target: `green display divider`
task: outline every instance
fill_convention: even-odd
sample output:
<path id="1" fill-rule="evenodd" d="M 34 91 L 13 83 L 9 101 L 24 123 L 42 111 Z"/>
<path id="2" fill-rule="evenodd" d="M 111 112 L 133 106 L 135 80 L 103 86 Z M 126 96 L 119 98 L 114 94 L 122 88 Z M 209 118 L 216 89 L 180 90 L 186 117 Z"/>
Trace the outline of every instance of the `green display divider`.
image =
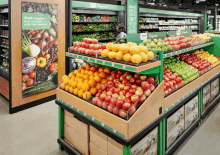
<path id="1" fill-rule="evenodd" d="M 212 39 L 214 43 L 214 45 L 212 46 L 206 47 L 204 50 L 208 51 L 209 53 L 214 55 L 215 56 L 220 56 L 220 37 L 212 37 Z"/>
<path id="2" fill-rule="evenodd" d="M 192 30 L 179 30 L 177 31 L 168 31 L 169 36 L 173 35 L 178 36 L 182 36 L 186 37 L 192 35 Z"/>
<path id="3" fill-rule="evenodd" d="M 134 34 L 138 33 L 138 0 L 127 0 L 127 34 Z"/>
<path id="4" fill-rule="evenodd" d="M 87 2 L 76 1 L 72 1 L 72 7 L 81 8 L 97 9 L 103 10 L 107 10 L 120 11 L 125 11 L 125 7 L 123 6 L 118 5 L 106 4 L 99 3 Z"/>
<path id="5" fill-rule="evenodd" d="M 205 14 L 193 13 L 183 12 L 175 11 L 161 10 L 155 9 L 143 8 L 139 8 L 139 11 L 142 13 L 147 13 L 160 14 L 173 15 L 177 15 L 188 16 L 203 17 L 204 15 Z"/>
<path id="6" fill-rule="evenodd" d="M 0 0 L 0 5 L 3 5 L 8 4 L 8 0 Z"/>

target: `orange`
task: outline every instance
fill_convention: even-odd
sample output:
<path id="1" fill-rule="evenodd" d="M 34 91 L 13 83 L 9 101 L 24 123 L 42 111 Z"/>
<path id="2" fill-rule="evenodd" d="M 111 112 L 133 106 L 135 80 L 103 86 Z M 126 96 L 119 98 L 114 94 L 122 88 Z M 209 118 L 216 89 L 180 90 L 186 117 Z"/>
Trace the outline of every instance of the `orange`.
<path id="1" fill-rule="evenodd" d="M 99 75 L 99 72 L 95 72 L 94 75 L 95 77 L 95 75 Z"/>
<path id="2" fill-rule="evenodd" d="M 76 88 L 73 90 L 74 95 L 78 95 L 78 90 L 80 89 Z"/>
<path id="3" fill-rule="evenodd" d="M 82 84 L 82 82 L 78 82 L 80 83 L 77 83 L 77 87 L 78 89 L 82 89 L 83 82 Z"/>
<path id="4" fill-rule="evenodd" d="M 98 70 L 100 67 L 99 65 L 95 65 L 95 66 Z"/>
<path id="5" fill-rule="evenodd" d="M 85 74 L 88 74 L 89 71 L 87 70 L 85 70 Z"/>
<path id="6" fill-rule="evenodd" d="M 142 61 L 145 62 L 149 61 L 148 60 L 148 57 L 146 53 L 142 52 L 140 52 L 140 56 L 142 57 Z"/>
<path id="7" fill-rule="evenodd" d="M 94 95 L 97 93 L 97 88 L 94 87 L 90 89 L 91 94 Z"/>
<path id="8" fill-rule="evenodd" d="M 82 74 L 78 73 L 77 72 L 76 77 L 80 77 L 80 75 Z"/>
<path id="9" fill-rule="evenodd" d="M 75 74 L 80 73 L 80 71 L 79 70 L 75 70 L 74 73 Z"/>
<path id="10" fill-rule="evenodd" d="M 104 79 L 106 78 L 106 74 L 104 72 L 100 72 L 99 74 L 99 78 L 100 77 Z"/>
<path id="11" fill-rule="evenodd" d="M 132 54 L 128 53 L 124 55 L 123 58 L 124 61 L 129 62 L 131 61 L 131 55 Z"/>
<path id="12" fill-rule="evenodd" d="M 94 78 L 95 81 L 97 82 L 101 82 L 101 78 L 100 77 L 96 75 Z"/>
<path id="13" fill-rule="evenodd" d="M 77 81 L 73 81 L 71 84 L 72 89 L 73 88 L 76 88 L 77 86 Z"/>
<path id="14" fill-rule="evenodd" d="M 99 70 L 99 72 L 104 72 L 104 68 L 100 67 Z"/>
<path id="15" fill-rule="evenodd" d="M 89 81 L 91 79 L 94 79 L 94 75 L 90 75 L 89 77 Z"/>
<path id="16" fill-rule="evenodd" d="M 63 83 L 67 77 L 68 78 L 67 74 L 66 76 L 65 74 L 62 78 Z"/>
<path id="17" fill-rule="evenodd" d="M 93 73 L 94 72 L 90 71 L 89 70 L 88 75 L 93 75 Z"/>
<path id="18" fill-rule="evenodd" d="M 84 81 L 81 77 L 80 80 L 79 78 L 77 82 L 79 83 Z"/>
<path id="19" fill-rule="evenodd" d="M 93 66 L 89 69 L 93 72 L 96 72 L 97 68 Z"/>
<path id="20" fill-rule="evenodd" d="M 91 79 L 91 81 L 90 79 L 88 83 L 90 87 L 94 87 L 96 85 L 96 81 L 93 79 Z"/>
<path id="21" fill-rule="evenodd" d="M 86 100 L 90 99 L 91 98 L 91 94 L 88 90 L 87 92 L 83 93 L 83 99 Z"/>
<path id="22" fill-rule="evenodd" d="M 84 65 L 85 68 L 90 67 L 91 67 L 91 65 L 87 63 L 87 64 Z"/>
<path id="23" fill-rule="evenodd" d="M 130 49 L 130 53 L 133 54 L 139 54 L 140 52 L 139 48 L 136 46 L 131 46 Z"/>
<path id="24" fill-rule="evenodd" d="M 73 88 L 71 86 L 69 89 L 70 94 L 71 93 L 73 93 Z"/>
<path id="25" fill-rule="evenodd" d="M 114 52 L 118 52 L 119 50 L 120 44 L 116 44 L 112 46 L 112 51 Z"/>
<path id="26" fill-rule="evenodd" d="M 69 73 L 68 77 L 71 79 L 74 75 L 74 73 L 72 72 L 70 73 Z"/>
<path id="27" fill-rule="evenodd" d="M 65 84 L 63 82 L 60 87 L 62 88 L 60 89 L 65 89 Z"/>
<path id="28" fill-rule="evenodd" d="M 68 85 L 71 86 L 71 83 L 75 81 L 71 79 L 70 81 L 69 79 Z"/>
<path id="29" fill-rule="evenodd" d="M 64 80 L 64 84 L 67 85 L 68 85 L 68 84 L 70 80 L 71 79 L 67 78 Z"/>
<path id="30" fill-rule="evenodd" d="M 115 59 L 116 53 L 117 52 L 109 52 L 108 57 L 111 59 Z"/>
<path id="31" fill-rule="evenodd" d="M 70 86 L 68 85 L 66 85 L 65 88 L 66 91 L 69 91 Z"/>
<path id="32" fill-rule="evenodd" d="M 78 92 L 78 96 L 82 98 L 83 96 L 83 90 L 79 90 Z"/>
<path id="33" fill-rule="evenodd" d="M 119 47 L 119 51 L 120 51 L 125 54 L 129 52 L 130 52 L 130 47 L 126 45 L 122 45 Z"/>
<path id="34" fill-rule="evenodd" d="M 101 84 L 99 82 L 96 86 L 97 89 L 99 90 L 101 86 Z"/>
<path id="35" fill-rule="evenodd" d="M 81 70 L 81 74 L 85 74 L 85 71 L 87 70 Z"/>
<path id="36" fill-rule="evenodd" d="M 110 74 L 111 73 L 111 69 L 109 68 L 105 68 L 104 71 L 106 74 Z"/>
<path id="37" fill-rule="evenodd" d="M 84 91 L 89 91 L 90 89 L 90 85 L 87 83 L 83 83 L 82 88 L 83 91 L 86 92 Z"/>
<path id="38" fill-rule="evenodd" d="M 142 59 L 142 57 L 138 54 L 134 54 L 133 56 L 132 54 L 131 61 L 133 63 L 141 63 Z"/>
<path id="39" fill-rule="evenodd" d="M 75 80 L 76 77 L 74 75 L 71 79 L 71 80 Z"/>
<path id="40" fill-rule="evenodd" d="M 89 79 L 89 75 L 88 74 L 84 74 L 83 79 Z"/>
<path id="41" fill-rule="evenodd" d="M 104 49 L 101 53 L 101 56 L 104 57 L 108 57 L 108 55 L 110 51 L 108 49 Z"/>
<path id="42" fill-rule="evenodd" d="M 77 80 L 81 78 L 77 77 L 76 76 L 75 81 L 79 81 Z"/>
<path id="43" fill-rule="evenodd" d="M 100 82 L 103 84 L 107 84 L 107 80 L 105 79 L 104 79 Z"/>
<path id="44" fill-rule="evenodd" d="M 106 45 L 106 49 L 110 51 L 111 49 L 112 51 L 112 47 L 115 45 L 113 43 L 109 43 Z"/>
<path id="45" fill-rule="evenodd" d="M 115 57 L 117 61 L 118 60 L 120 61 L 123 60 L 123 56 L 124 56 L 122 52 L 120 51 L 118 52 L 117 52 Z"/>
<path id="46" fill-rule="evenodd" d="M 86 67 L 82 66 L 78 69 L 82 70 L 86 70 Z"/>
<path id="47" fill-rule="evenodd" d="M 148 52 L 147 55 L 149 60 L 153 60 L 154 58 L 154 53 L 152 52 Z"/>
<path id="48" fill-rule="evenodd" d="M 85 82 L 83 83 L 88 83 L 90 81 L 87 79 L 83 81 Z"/>

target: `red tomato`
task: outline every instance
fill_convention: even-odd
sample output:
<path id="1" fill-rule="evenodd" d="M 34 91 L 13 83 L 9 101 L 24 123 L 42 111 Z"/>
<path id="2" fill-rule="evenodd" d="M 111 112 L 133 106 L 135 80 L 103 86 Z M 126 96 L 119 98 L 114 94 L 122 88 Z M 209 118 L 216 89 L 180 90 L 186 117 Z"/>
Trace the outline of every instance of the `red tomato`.
<path id="1" fill-rule="evenodd" d="M 29 79 L 26 83 L 27 86 L 30 86 L 34 84 L 34 80 L 33 79 Z"/>
<path id="2" fill-rule="evenodd" d="M 22 77 L 22 82 L 27 82 L 29 78 L 30 78 L 28 74 L 24 74 Z"/>
<path id="3" fill-rule="evenodd" d="M 58 63 L 57 62 L 53 62 L 52 64 L 51 62 L 50 71 L 51 72 L 53 72 L 58 70 Z"/>
<path id="4" fill-rule="evenodd" d="M 36 74 L 36 73 L 37 72 L 33 71 L 29 73 L 29 75 L 32 79 L 35 78 Z"/>
<path id="5" fill-rule="evenodd" d="M 26 83 L 22 83 L 22 91 L 24 91 L 25 90 L 27 86 L 26 87 Z"/>

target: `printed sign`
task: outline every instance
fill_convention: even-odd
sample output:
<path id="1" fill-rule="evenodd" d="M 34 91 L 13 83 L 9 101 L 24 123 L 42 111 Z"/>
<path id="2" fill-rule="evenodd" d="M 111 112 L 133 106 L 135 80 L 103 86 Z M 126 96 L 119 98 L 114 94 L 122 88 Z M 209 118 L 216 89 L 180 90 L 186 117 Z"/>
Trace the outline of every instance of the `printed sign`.
<path id="1" fill-rule="evenodd" d="M 138 1 L 136 0 L 127 0 L 127 34 L 137 34 L 138 26 Z"/>
<path id="2" fill-rule="evenodd" d="M 144 40 L 147 39 L 147 33 L 140 33 L 140 40 Z"/>
<path id="3" fill-rule="evenodd" d="M 25 97 L 31 96 L 45 91 L 57 88 L 58 81 L 57 77 L 58 63 L 58 4 L 42 3 L 26 2 L 22 2 L 21 6 L 22 10 L 22 96 Z"/>
<path id="4" fill-rule="evenodd" d="M 174 35 L 178 36 L 182 36 L 186 37 L 192 35 L 192 30 L 179 30 L 177 31 L 168 31 L 169 36 Z"/>

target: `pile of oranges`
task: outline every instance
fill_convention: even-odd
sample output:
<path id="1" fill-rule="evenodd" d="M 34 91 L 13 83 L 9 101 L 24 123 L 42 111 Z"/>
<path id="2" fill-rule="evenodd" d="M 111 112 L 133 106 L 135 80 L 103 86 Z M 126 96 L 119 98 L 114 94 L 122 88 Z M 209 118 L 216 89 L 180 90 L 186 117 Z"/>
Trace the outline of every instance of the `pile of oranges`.
<path id="1" fill-rule="evenodd" d="M 77 96 L 86 100 L 90 99 L 92 95 L 95 95 L 100 88 L 101 86 L 101 84 L 107 84 L 106 76 L 110 75 L 111 71 L 109 68 L 105 68 L 105 69 L 99 66 L 100 65 L 93 66 L 89 64 L 87 64 L 84 66 L 79 68 L 79 69 L 72 72 L 67 76 L 68 75 L 64 75 L 62 78 L 62 80 L 61 89 L 65 90 Z"/>
<path id="2" fill-rule="evenodd" d="M 109 43 L 106 45 L 106 49 L 105 49 L 101 52 L 101 56 L 104 57 L 112 59 L 114 59 L 127 62 L 137 63 L 146 62 L 154 59 L 154 53 L 149 51 L 147 47 L 143 45 L 138 45 L 135 43 L 129 42 L 126 44 L 117 44 Z"/>

